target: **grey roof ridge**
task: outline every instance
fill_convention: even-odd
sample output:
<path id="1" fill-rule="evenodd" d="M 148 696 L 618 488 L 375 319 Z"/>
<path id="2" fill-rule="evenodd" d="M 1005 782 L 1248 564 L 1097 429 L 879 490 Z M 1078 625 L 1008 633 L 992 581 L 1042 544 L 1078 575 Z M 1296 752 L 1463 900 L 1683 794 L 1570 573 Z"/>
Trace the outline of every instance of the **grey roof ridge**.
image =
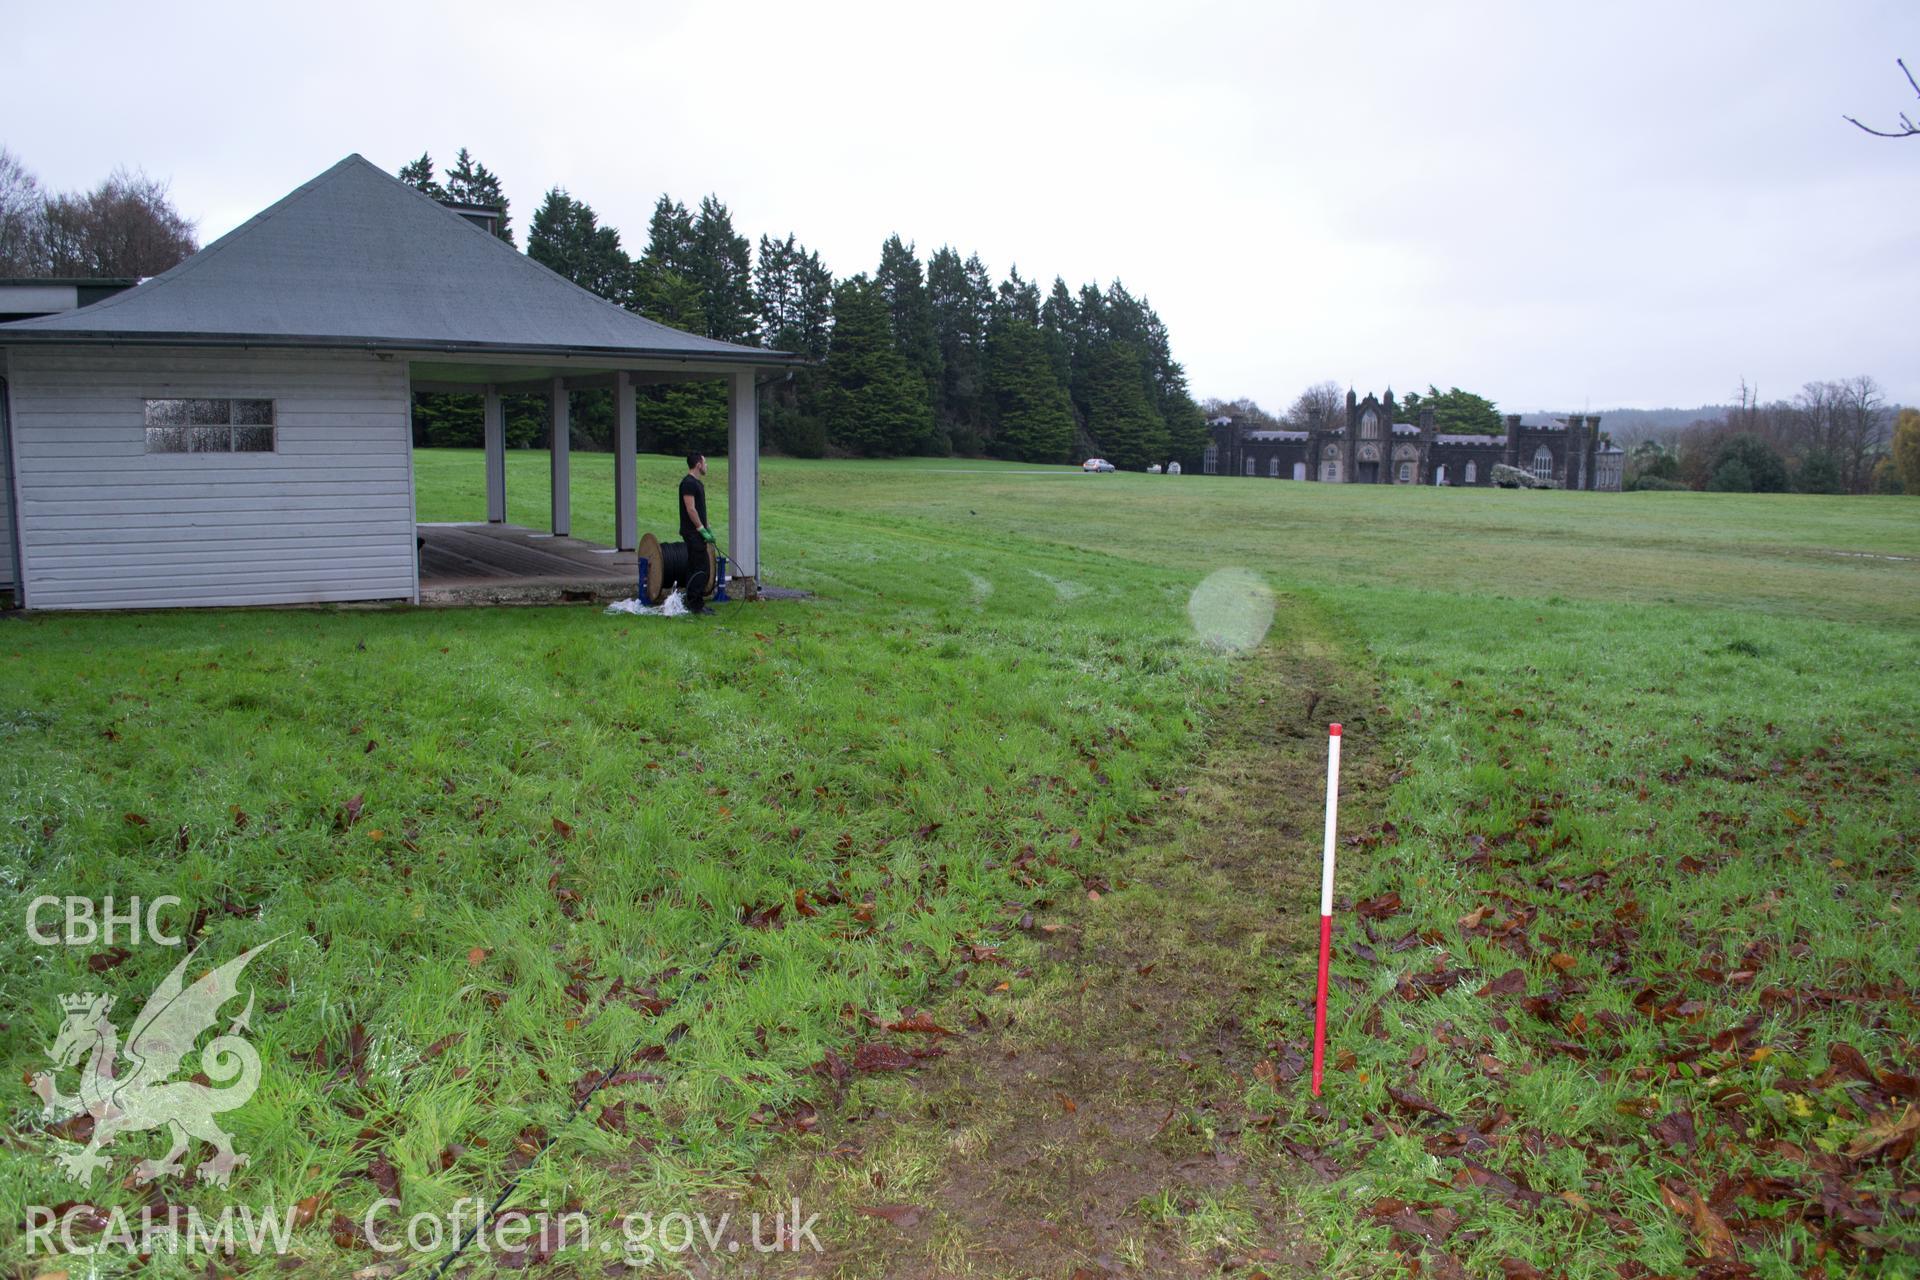
<path id="1" fill-rule="evenodd" d="M 318 182 L 336 170 L 356 160 L 385 179 L 407 189 L 411 194 L 433 206 L 436 213 L 459 222 L 464 230 L 481 236 L 522 264 L 536 268 L 559 283 L 604 307 L 620 312 L 626 318 L 639 320 L 649 326 L 669 332 L 680 332 L 600 296 L 561 275 L 499 237 L 488 232 L 434 198 L 385 172 L 355 152 L 313 181 Z M 747 352 L 758 354 L 787 354 L 728 342 L 686 332 L 685 336 L 710 344 L 721 351 Z"/>
<path id="2" fill-rule="evenodd" d="M 625 322 L 638 321 L 650 328 L 703 344 L 699 350 L 665 354 L 718 357 L 737 355 L 780 363 L 807 363 L 799 354 L 727 342 L 677 330 L 610 301 L 582 287 L 450 209 L 431 196 L 398 180 L 355 151 L 305 182 L 169 270 L 85 308 L 89 315 L 99 315 L 142 294 L 146 298 L 248 237 L 256 229 L 317 190 L 342 171 L 358 164 L 432 207 L 437 215 L 454 220 L 464 232 L 482 236 L 515 259 L 516 269 L 533 268 L 602 307 L 619 312 Z M 0 339 L 24 337 L 36 321 L 26 320 L 0 325 Z M 89 337 L 101 331 L 69 328 L 58 336 L 70 338 Z M 371 345 L 379 339 L 353 340 L 350 335 L 332 335 L 337 343 L 344 339 L 354 345 Z M 239 345 L 287 345 L 283 338 L 264 343 L 256 334 L 251 342 Z M 118 335 L 116 341 L 147 343 L 151 340 Z M 564 345 L 550 348 L 528 347 L 533 350 L 566 350 Z M 21 333 L 9 334 L 14 324 L 21 326 Z M 458 344 L 473 349 L 484 349 L 478 344 Z M 179 334 L 177 338 L 191 338 L 199 335 Z"/>
<path id="3" fill-rule="evenodd" d="M 184 276 L 242 238 L 254 228 L 311 191 L 354 160 L 370 165 L 357 151 L 344 158 L 169 269 L 140 283 L 135 287 L 110 296 L 85 308 L 90 314 L 100 314 L 128 301 L 135 293 L 166 284 Z M 9 325 L 0 325 L 0 334 L 4 334 Z"/>

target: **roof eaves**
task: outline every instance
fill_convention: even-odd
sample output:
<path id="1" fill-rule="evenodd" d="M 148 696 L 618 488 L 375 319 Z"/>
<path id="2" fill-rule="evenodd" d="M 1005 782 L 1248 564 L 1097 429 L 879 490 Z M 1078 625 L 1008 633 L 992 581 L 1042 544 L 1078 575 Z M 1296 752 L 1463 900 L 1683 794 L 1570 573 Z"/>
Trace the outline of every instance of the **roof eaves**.
<path id="1" fill-rule="evenodd" d="M 424 340 L 417 338 L 365 337 L 330 335 L 227 335 L 223 334 L 32 329 L 0 324 L 0 345 L 25 344 L 108 346 L 159 346 L 220 349 L 289 348 L 407 352 L 551 355 L 573 353 L 606 358 L 666 359 L 721 364 L 805 365 L 811 363 L 804 355 L 758 348 L 723 346 L 699 349 L 595 346 Z"/>

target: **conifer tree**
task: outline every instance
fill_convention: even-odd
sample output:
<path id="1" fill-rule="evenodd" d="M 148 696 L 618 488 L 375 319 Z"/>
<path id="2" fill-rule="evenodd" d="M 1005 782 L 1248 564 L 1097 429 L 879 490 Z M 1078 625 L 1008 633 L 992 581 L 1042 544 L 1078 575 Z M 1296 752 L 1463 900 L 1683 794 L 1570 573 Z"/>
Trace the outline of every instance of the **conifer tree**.
<path id="1" fill-rule="evenodd" d="M 752 287 L 750 246 L 748 240 L 734 230 L 729 208 L 710 194 L 701 200 L 698 214 L 691 222 L 691 238 L 686 250 L 690 259 L 685 270 L 699 289 L 705 336 L 723 341 L 753 343 L 757 327 Z"/>
<path id="2" fill-rule="evenodd" d="M 912 244 L 904 243 L 896 233 L 884 242 L 874 284 L 886 302 L 896 349 L 926 385 L 930 406 L 940 384 L 940 355 L 929 297 L 921 264 Z"/>
<path id="3" fill-rule="evenodd" d="M 762 235 L 758 246 L 754 285 L 763 342 L 773 349 L 798 353 L 816 361 L 826 358 L 831 330 L 832 276 L 816 253 L 806 250 L 791 233 L 783 242 Z M 786 452 L 800 456 L 822 456 L 826 446 L 825 428 L 818 411 L 820 373 L 812 368 L 794 371 L 794 376 L 773 385 L 764 402 L 763 424 L 769 441 Z"/>
<path id="4" fill-rule="evenodd" d="M 839 283 L 834 292 L 834 327 L 824 374 L 823 416 L 829 439 L 839 448 L 870 456 L 890 456 L 924 451 L 932 442 L 934 426 L 923 380 L 895 348 L 887 299 L 864 273 Z"/>
<path id="5" fill-rule="evenodd" d="M 1426 393 L 1408 392 L 1397 408 L 1395 422 L 1418 424 L 1422 410 L 1430 408 L 1435 411 L 1436 428 L 1439 433 L 1497 435 L 1505 431 L 1504 422 L 1494 401 L 1456 387 L 1443 393 L 1430 384 Z"/>
<path id="6" fill-rule="evenodd" d="M 1040 324 L 1040 299 L 1036 285 L 1021 278 L 1016 265 L 1010 268 L 1009 278 L 1000 285 L 996 297 L 996 308 L 999 312 L 1017 317 L 1036 327 Z"/>
<path id="7" fill-rule="evenodd" d="M 496 236 L 510 244 L 515 243 L 511 228 L 510 203 L 497 176 L 472 158 L 468 150 L 462 147 L 457 154 L 456 163 L 447 171 L 445 198 L 454 203 L 496 209 L 499 215 L 495 229 Z"/>
<path id="8" fill-rule="evenodd" d="M 693 218 L 686 206 L 663 193 L 657 200 L 649 222 L 649 240 L 645 256 L 670 269 L 685 271 L 691 268 L 694 241 Z"/>
<path id="9" fill-rule="evenodd" d="M 649 223 L 649 243 L 640 260 L 635 263 L 629 293 L 631 306 L 650 319 L 689 332 L 704 332 L 706 317 L 699 287 L 692 275 L 693 257 L 693 221 L 685 206 L 663 194 L 657 201 Z"/>
<path id="10" fill-rule="evenodd" d="M 941 375 L 935 405 L 936 419 L 957 452 L 976 453 L 984 447 L 989 424 L 988 402 L 985 378 L 985 344 L 993 297 L 985 268 L 976 254 L 964 260 L 950 247 L 942 247 L 929 260 L 927 275 L 930 313 L 940 358 Z"/>
<path id="11" fill-rule="evenodd" d="M 1057 276 L 1041 311 L 1041 325 L 1056 380 L 1071 393 L 1074 382 L 1073 373 L 1079 326 L 1078 310 L 1073 295 L 1062 278 Z"/>
<path id="12" fill-rule="evenodd" d="M 1043 333 L 1016 305 L 997 313 L 989 333 L 987 348 L 988 381 L 995 402 L 994 452 L 999 456 L 1030 462 L 1064 462 L 1072 446 L 1075 424 L 1072 406 L 1065 387 L 1056 379 Z"/>
<path id="13" fill-rule="evenodd" d="M 694 218 L 685 205 L 662 193 L 650 217 L 648 245 L 631 270 L 628 305 L 650 319 L 687 332 L 706 335 L 709 320 L 699 277 Z M 647 385 L 636 389 L 636 428 L 643 448 L 671 453 L 695 450 L 712 454 L 724 453 L 727 440 L 724 389 L 696 382 L 683 384 Z"/>
<path id="14" fill-rule="evenodd" d="M 445 199 L 445 190 L 437 180 L 435 166 L 430 154 L 424 151 L 419 158 L 403 166 L 398 173 L 398 179 L 437 200 Z"/>
<path id="15" fill-rule="evenodd" d="M 1141 374 L 1142 358 L 1138 349 L 1125 342 L 1109 340 L 1100 342 L 1091 353 L 1086 374 L 1087 396 L 1086 427 L 1107 458 L 1120 467 L 1139 470 L 1168 454 L 1169 443 L 1165 424 L 1149 400 Z"/>
<path id="16" fill-rule="evenodd" d="M 563 188 L 552 188 L 530 223 L 527 256 L 582 287 L 612 301 L 623 301 L 631 285 L 631 264 L 621 245 L 617 229 L 599 226 L 595 213 L 586 203 L 572 199 Z"/>

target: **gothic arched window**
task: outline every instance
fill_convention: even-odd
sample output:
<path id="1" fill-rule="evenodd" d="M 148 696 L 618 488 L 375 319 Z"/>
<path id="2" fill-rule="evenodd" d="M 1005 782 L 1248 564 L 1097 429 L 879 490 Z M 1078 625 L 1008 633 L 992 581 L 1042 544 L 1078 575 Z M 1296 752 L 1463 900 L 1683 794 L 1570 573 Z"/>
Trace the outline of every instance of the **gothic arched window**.
<path id="1" fill-rule="evenodd" d="M 1464 483 L 1468 485 L 1476 484 L 1477 476 L 1477 468 L 1476 463 L 1472 461 L 1468 461 L 1465 465 L 1464 472 Z"/>
<path id="2" fill-rule="evenodd" d="M 1548 480 L 1552 479 L 1554 468 L 1552 454 L 1546 445 L 1540 445 L 1533 456 L 1532 473 L 1537 480 Z"/>
<path id="3" fill-rule="evenodd" d="M 1216 444 L 1210 443 L 1204 448 L 1203 463 L 1204 472 L 1209 475 L 1217 473 L 1218 451 Z"/>
<path id="4" fill-rule="evenodd" d="M 1245 475 L 1250 477 L 1256 475 L 1256 462 L 1253 457 L 1249 456 L 1244 460 L 1244 469 Z"/>
<path id="5" fill-rule="evenodd" d="M 1271 457 L 1269 474 L 1271 478 L 1279 478 L 1281 471 L 1281 463 L 1277 453 Z"/>
<path id="6" fill-rule="evenodd" d="M 1380 434 L 1378 419 L 1374 411 L 1369 409 L 1362 416 L 1360 426 L 1360 439 L 1378 439 Z"/>

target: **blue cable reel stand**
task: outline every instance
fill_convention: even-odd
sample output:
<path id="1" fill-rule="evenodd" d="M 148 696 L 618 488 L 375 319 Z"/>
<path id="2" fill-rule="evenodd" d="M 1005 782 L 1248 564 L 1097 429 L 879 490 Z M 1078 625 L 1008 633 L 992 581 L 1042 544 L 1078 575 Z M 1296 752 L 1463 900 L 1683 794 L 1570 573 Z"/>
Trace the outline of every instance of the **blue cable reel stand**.
<path id="1" fill-rule="evenodd" d="M 686 542 L 662 543 L 652 532 L 642 535 L 637 552 L 637 592 L 641 605 L 652 608 L 661 603 L 672 590 L 686 585 L 690 566 L 695 563 Z M 717 544 L 702 544 L 700 550 L 706 553 L 708 571 L 717 586 L 708 597 L 709 603 L 729 603 L 732 599 L 727 590 L 727 557 L 719 552 Z"/>

